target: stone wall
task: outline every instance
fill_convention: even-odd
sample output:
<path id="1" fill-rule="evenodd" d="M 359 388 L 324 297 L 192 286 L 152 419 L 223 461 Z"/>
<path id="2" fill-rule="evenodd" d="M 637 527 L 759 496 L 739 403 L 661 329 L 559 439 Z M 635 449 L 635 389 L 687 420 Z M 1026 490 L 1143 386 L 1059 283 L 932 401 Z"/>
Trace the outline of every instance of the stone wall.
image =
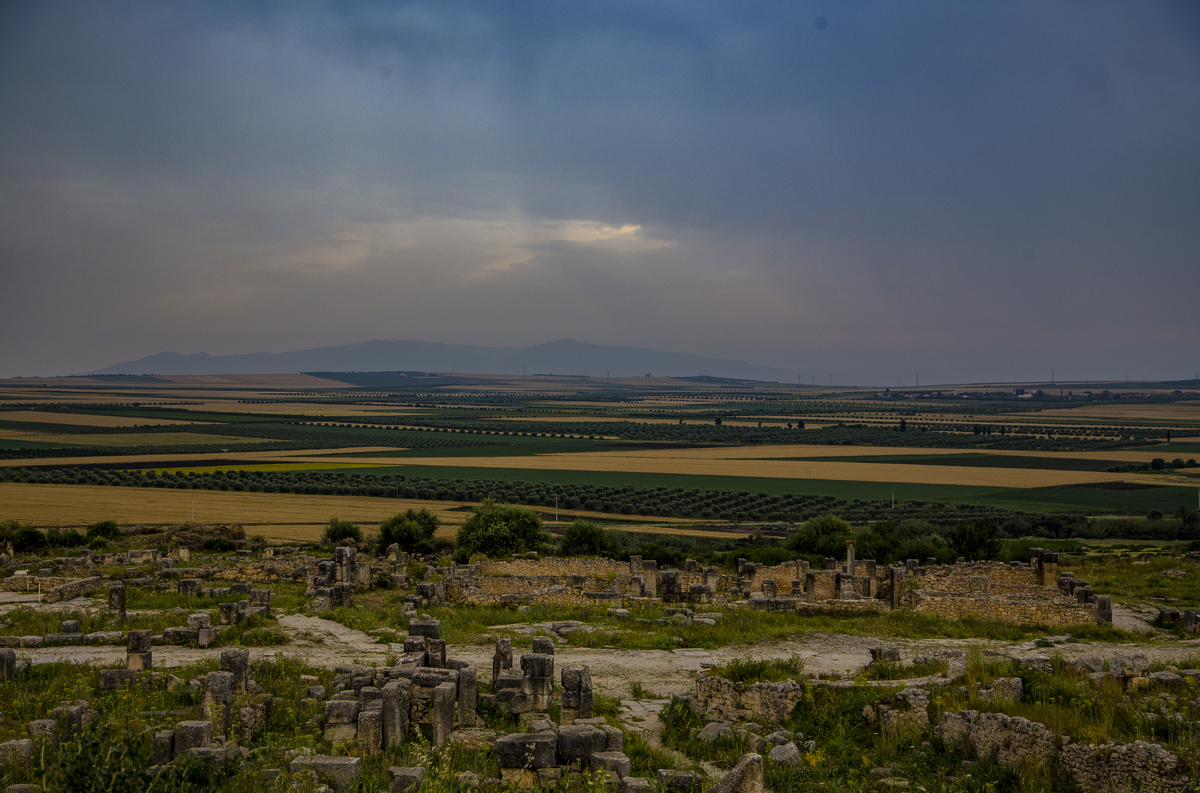
<path id="1" fill-rule="evenodd" d="M 621 573 L 630 573 L 630 563 L 601 558 L 540 558 L 536 559 L 489 560 L 479 562 L 476 566 L 479 575 L 486 577 L 496 576 L 519 577 L 542 577 L 546 576 L 565 577 L 580 575 L 596 578 L 614 577 Z"/>
<path id="2" fill-rule="evenodd" d="M 702 672 L 696 682 L 694 703 L 702 716 L 725 721 L 741 721 L 762 722 L 774 724 L 784 721 L 805 697 L 806 690 L 804 686 L 790 680 L 774 683 L 737 684 L 725 678 Z"/>
<path id="3" fill-rule="evenodd" d="M 995 752 L 998 761 L 1009 765 L 1019 765 L 1027 760 L 1036 764 L 1046 764 L 1056 756 L 1056 743 L 1054 731 L 1040 723 L 999 713 L 982 713 L 971 710 L 964 710 L 956 713 L 945 713 L 934 733 L 946 744 L 970 744 L 980 756 L 987 756 Z"/>
<path id="4" fill-rule="evenodd" d="M 955 594 L 914 590 L 909 592 L 907 602 L 912 610 L 922 613 L 931 613 L 947 619 L 961 619 L 967 617 L 976 617 L 984 620 L 1052 627 L 1060 627 L 1098 621 L 1095 604 L 1080 604 L 1052 593 L 1042 594 L 984 595 Z"/>
<path id="5" fill-rule="evenodd" d="M 1177 756 L 1158 745 L 1139 741 L 1129 744 L 1108 743 L 1103 745 L 1077 744 L 1064 741 L 1059 757 L 1060 766 L 1070 775 L 1082 793 L 1175 793 L 1190 789 L 1189 776 L 1182 767 Z"/>
<path id="6" fill-rule="evenodd" d="M 955 713 L 945 713 L 934 733 L 946 744 L 970 744 L 981 758 L 995 752 L 998 762 L 1013 766 L 1031 763 L 1041 766 L 1057 763 L 1058 768 L 1072 779 L 1082 793 L 1181 793 L 1190 789 L 1190 777 L 1177 756 L 1158 745 L 1138 741 L 1128 744 L 1109 743 L 1100 745 L 1074 743 L 1064 734 L 1059 743 L 1052 729 L 1040 723 L 999 713 L 981 713 L 970 709 Z"/>

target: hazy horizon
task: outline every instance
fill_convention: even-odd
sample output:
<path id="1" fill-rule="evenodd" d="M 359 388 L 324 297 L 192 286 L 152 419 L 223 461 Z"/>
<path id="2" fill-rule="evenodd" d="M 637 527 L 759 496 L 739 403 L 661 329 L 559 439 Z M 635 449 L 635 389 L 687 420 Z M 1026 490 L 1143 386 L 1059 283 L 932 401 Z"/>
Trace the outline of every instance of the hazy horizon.
<path id="1" fill-rule="evenodd" d="M 0 377 L 81 373 L 167 351 L 216 355 L 295 351 L 381 339 L 520 348 L 566 338 L 743 361 L 858 385 L 995 382 L 1189 379 L 1200 369 L 1200 287 L 1200 5 L 1185 2 L 1077 2 L 825 4 L 421 3 L 6 3 L 0 15 Z"/>

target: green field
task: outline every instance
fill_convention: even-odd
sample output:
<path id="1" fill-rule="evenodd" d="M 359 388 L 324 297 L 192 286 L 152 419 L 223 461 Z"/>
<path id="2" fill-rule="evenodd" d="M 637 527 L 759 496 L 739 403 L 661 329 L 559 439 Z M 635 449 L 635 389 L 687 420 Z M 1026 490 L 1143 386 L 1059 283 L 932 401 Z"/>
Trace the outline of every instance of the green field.
<path id="1" fill-rule="evenodd" d="M 1200 454 L 1200 442 L 1171 442 L 1173 443 L 1142 447 L 1137 451 L 1158 452 L 1162 452 L 1168 459 L 1175 456 Z"/>
<path id="2" fill-rule="evenodd" d="M 983 453 L 967 453 L 963 454 L 932 454 L 865 456 L 775 458 L 799 461 L 884 463 L 972 467 L 1088 471 L 1106 471 L 1109 467 L 1129 464 L 1118 460 L 1098 460 L 1029 456 L 996 455 Z"/>
<path id="3" fill-rule="evenodd" d="M 920 484 L 797 479 L 614 472 L 436 466 L 413 465 L 398 467 L 327 469 L 327 473 L 371 474 L 444 479 L 516 481 L 555 484 L 589 484 L 613 487 L 632 486 L 639 489 L 658 487 L 760 493 L 771 495 L 796 494 L 833 496 L 841 499 L 889 500 L 894 492 L 896 500 L 929 500 L 955 498 L 964 500 L 974 496 L 998 492 L 999 488 Z"/>
<path id="4" fill-rule="evenodd" d="M 1098 486 L 1072 485 L 1055 487 L 1006 490 L 952 499 L 973 504 L 1025 511 L 1108 513 L 1123 513 L 1144 514 L 1152 510 L 1170 513 L 1184 505 L 1193 510 L 1197 505 L 1198 489 L 1175 486 L 1147 486 L 1134 490 L 1121 490 Z"/>

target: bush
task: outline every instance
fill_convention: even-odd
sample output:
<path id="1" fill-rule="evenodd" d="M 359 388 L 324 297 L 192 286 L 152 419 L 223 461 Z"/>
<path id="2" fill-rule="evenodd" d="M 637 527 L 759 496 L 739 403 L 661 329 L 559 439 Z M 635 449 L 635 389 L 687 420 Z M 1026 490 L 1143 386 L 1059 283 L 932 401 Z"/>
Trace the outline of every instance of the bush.
<path id="1" fill-rule="evenodd" d="M 355 544 L 361 543 L 364 539 L 360 526 L 351 522 L 342 520 L 336 517 L 331 517 L 322 536 L 322 546 L 346 545 L 348 540 Z"/>
<path id="2" fill-rule="evenodd" d="M 236 546 L 232 541 L 222 538 L 210 538 L 202 543 L 200 547 L 202 550 L 210 552 L 231 552 L 236 550 Z"/>
<path id="3" fill-rule="evenodd" d="M 69 548 L 74 548 L 82 546 L 87 542 L 86 538 L 75 529 L 62 530 L 58 528 L 50 528 L 47 533 L 47 543 L 50 547 Z"/>
<path id="4" fill-rule="evenodd" d="M 787 547 L 799 553 L 823 557 L 840 558 L 846 551 L 846 543 L 851 537 L 851 525 L 845 520 L 830 514 L 825 514 L 807 521 L 788 539 Z"/>
<path id="5" fill-rule="evenodd" d="M 115 540 L 121 537 L 121 530 L 116 521 L 110 520 L 103 520 L 90 525 L 87 529 L 86 534 L 87 539 L 100 538 L 107 540 Z"/>
<path id="6" fill-rule="evenodd" d="M 473 509 L 472 513 L 459 530 L 457 537 L 458 554 L 464 561 L 477 551 L 495 556 L 537 549 L 547 538 L 542 529 L 542 519 L 537 513 L 531 510 L 509 505 L 499 505 L 489 499 Z"/>
<path id="7" fill-rule="evenodd" d="M 427 509 L 414 510 L 410 508 L 406 512 L 393 515 L 380 524 L 378 542 L 378 554 L 383 555 L 392 544 L 397 544 L 402 551 L 412 553 L 432 539 L 440 523 L 440 519 Z"/>
<path id="8" fill-rule="evenodd" d="M 15 552 L 24 553 L 43 549 L 47 544 L 46 536 L 40 531 L 31 525 L 21 527 L 10 538 Z"/>
<path id="9" fill-rule="evenodd" d="M 593 522 L 587 521 L 575 521 L 567 527 L 560 541 L 560 552 L 566 556 L 602 556 L 608 552 L 609 544 L 605 530 Z"/>

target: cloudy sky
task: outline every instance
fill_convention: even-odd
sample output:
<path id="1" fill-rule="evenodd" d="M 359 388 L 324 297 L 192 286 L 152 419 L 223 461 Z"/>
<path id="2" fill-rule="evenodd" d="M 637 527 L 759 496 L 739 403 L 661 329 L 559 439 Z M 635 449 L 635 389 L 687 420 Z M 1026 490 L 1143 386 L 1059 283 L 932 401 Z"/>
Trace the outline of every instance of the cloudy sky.
<path id="1" fill-rule="evenodd" d="M 902 2 L 556 2 L 537 3 L 7 2 L 0 6 L 0 376 L 75 373 L 165 350 L 216 354 L 279 351 L 386 338 L 516 347 L 568 337 L 595 343 L 639 345 L 832 374 L 838 382 L 891 385 L 1033 378 L 1191 378 L 1200 367 L 1200 9 L 1196 2 Z"/>

